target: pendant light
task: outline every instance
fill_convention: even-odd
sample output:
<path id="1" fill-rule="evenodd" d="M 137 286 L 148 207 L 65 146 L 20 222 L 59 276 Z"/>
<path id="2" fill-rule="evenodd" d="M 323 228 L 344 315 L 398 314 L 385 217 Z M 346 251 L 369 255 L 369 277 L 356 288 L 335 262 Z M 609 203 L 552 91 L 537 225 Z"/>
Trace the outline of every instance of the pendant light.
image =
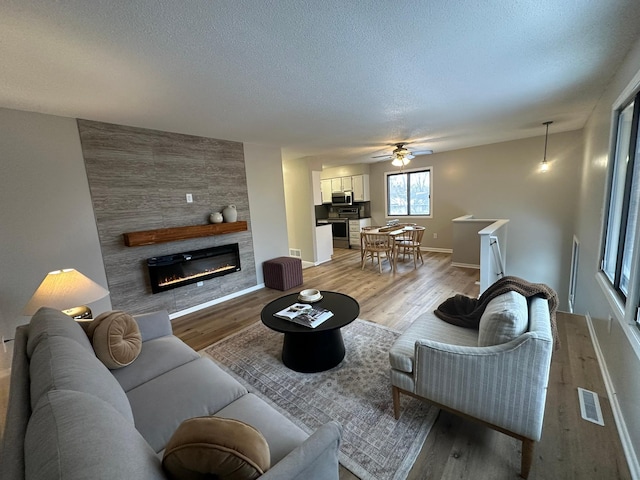
<path id="1" fill-rule="evenodd" d="M 546 126 L 545 141 L 544 153 L 543 160 L 541 163 L 540 170 L 542 172 L 547 172 L 549 167 L 548 163 L 546 159 L 547 151 L 548 137 L 549 125 L 553 123 L 552 121 L 547 121 L 542 124 Z"/>

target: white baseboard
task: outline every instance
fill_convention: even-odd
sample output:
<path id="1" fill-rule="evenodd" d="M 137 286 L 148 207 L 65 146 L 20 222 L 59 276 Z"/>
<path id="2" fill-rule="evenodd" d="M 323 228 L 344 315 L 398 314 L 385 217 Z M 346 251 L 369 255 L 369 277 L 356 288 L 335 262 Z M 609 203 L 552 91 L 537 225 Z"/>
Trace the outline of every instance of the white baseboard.
<path id="1" fill-rule="evenodd" d="M 302 268 L 304 269 L 312 267 L 317 265 L 313 262 L 306 261 L 302 260 Z"/>
<path id="2" fill-rule="evenodd" d="M 326 263 L 332 260 L 332 258 L 331 258 L 324 260 L 315 262 L 312 264 L 310 265 L 312 266 L 316 266 L 320 265 L 324 263 Z M 305 268 L 304 265 L 303 268 Z"/>
<path id="3" fill-rule="evenodd" d="M 455 267 L 468 268 L 477 269 L 479 270 L 480 269 L 480 265 L 462 263 L 458 262 L 451 262 L 451 265 Z"/>
<path id="4" fill-rule="evenodd" d="M 262 283 L 255 286 L 230 294 L 226 296 L 215 299 L 205 303 L 194 306 L 184 310 L 172 313 L 169 316 L 171 320 L 203 309 L 212 306 L 232 299 L 237 297 L 260 289 L 265 288 L 265 284 Z"/>
<path id="5" fill-rule="evenodd" d="M 454 251 L 451 249 L 444 248 L 428 247 L 420 247 L 421 251 L 427 251 L 439 253 L 446 253 L 450 254 Z"/>
<path id="6" fill-rule="evenodd" d="M 619 404 L 613 383 L 609 374 L 605 359 L 599 344 L 593 325 L 592 319 L 588 311 L 585 316 L 596 355 L 601 371 L 611 406 L 618 433 L 621 441 L 632 479 L 640 480 L 640 464 L 634 448 Z"/>

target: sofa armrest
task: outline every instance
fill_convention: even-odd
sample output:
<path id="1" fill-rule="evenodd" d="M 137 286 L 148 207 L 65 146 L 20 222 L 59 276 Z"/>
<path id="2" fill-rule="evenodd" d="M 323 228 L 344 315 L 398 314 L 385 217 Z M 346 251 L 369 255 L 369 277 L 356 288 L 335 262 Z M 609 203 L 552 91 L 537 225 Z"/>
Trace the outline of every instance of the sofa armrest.
<path id="1" fill-rule="evenodd" d="M 528 332 L 506 344 L 484 347 L 467 347 L 450 345 L 428 340 L 416 341 L 415 393 L 427 399 L 533 440 L 538 440 L 541 434 L 552 349 L 552 339 L 544 335 L 540 335 L 536 332 Z"/>
<path id="2" fill-rule="evenodd" d="M 339 468 L 338 457 L 341 434 L 341 427 L 337 422 L 330 421 L 319 428 L 303 443 L 274 465 L 263 475 L 259 478 L 265 480 L 303 479 L 308 480 L 337 480 L 339 476 Z"/>
<path id="3" fill-rule="evenodd" d="M 140 330 L 143 342 L 152 339 L 173 334 L 170 318 L 168 312 L 164 310 L 143 314 L 135 315 L 134 317 Z"/>

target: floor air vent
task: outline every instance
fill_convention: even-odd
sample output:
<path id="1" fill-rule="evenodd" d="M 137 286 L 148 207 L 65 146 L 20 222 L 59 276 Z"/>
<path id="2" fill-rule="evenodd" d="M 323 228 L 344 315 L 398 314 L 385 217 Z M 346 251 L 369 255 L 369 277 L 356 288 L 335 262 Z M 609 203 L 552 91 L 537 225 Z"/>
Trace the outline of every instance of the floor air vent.
<path id="1" fill-rule="evenodd" d="M 604 423 L 600 406 L 598 395 L 594 392 L 578 387 L 578 393 L 582 418 L 593 423 L 604 426 Z"/>

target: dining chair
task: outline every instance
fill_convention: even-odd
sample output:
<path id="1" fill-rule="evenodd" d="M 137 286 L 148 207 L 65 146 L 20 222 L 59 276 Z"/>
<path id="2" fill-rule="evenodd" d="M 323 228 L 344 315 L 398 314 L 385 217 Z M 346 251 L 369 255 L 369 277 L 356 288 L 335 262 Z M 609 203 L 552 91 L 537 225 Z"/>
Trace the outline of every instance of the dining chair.
<path id="1" fill-rule="evenodd" d="M 362 264 L 361 268 L 364 269 L 368 256 L 372 259 L 372 264 L 374 264 L 374 259 L 377 258 L 380 273 L 382 273 L 382 254 L 389 262 L 391 269 L 393 269 L 392 258 L 392 239 L 390 235 L 377 233 L 370 233 L 364 230 L 361 234 L 363 250 L 362 255 Z"/>
<path id="2" fill-rule="evenodd" d="M 415 223 L 400 223 L 395 226 L 399 229 L 401 229 L 400 228 L 404 230 L 407 227 L 414 227 L 418 225 Z M 404 233 L 400 235 L 395 236 L 396 240 L 409 239 L 410 239 L 410 234 Z"/>
<path id="3" fill-rule="evenodd" d="M 382 226 L 364 226 L 361 228 L 360 239 L 360 243 L 361 263 L 362 261 L 365 253 L 364 242 L 364 233 L 368 231 L 375 230 L 382 228 Z"/>
<path id="4" fill-rule="evenodd" d="M 395 242 L 395 247 L 397 251 L 393 253 L 395 257 L 402 252 L 402 259 L 404 262 L 404 258 L 407 253 L 411 253 L 413 256 L 414 264 L 414 268 L 417 268 L 417 259 L 419 258 L 422 264 L 424 263 L 420 248 L 422 239 L 425 231 L 425 227 L 415 226 L 410 229 L 406 229 L 401 238 L 397 238 Z"/>

